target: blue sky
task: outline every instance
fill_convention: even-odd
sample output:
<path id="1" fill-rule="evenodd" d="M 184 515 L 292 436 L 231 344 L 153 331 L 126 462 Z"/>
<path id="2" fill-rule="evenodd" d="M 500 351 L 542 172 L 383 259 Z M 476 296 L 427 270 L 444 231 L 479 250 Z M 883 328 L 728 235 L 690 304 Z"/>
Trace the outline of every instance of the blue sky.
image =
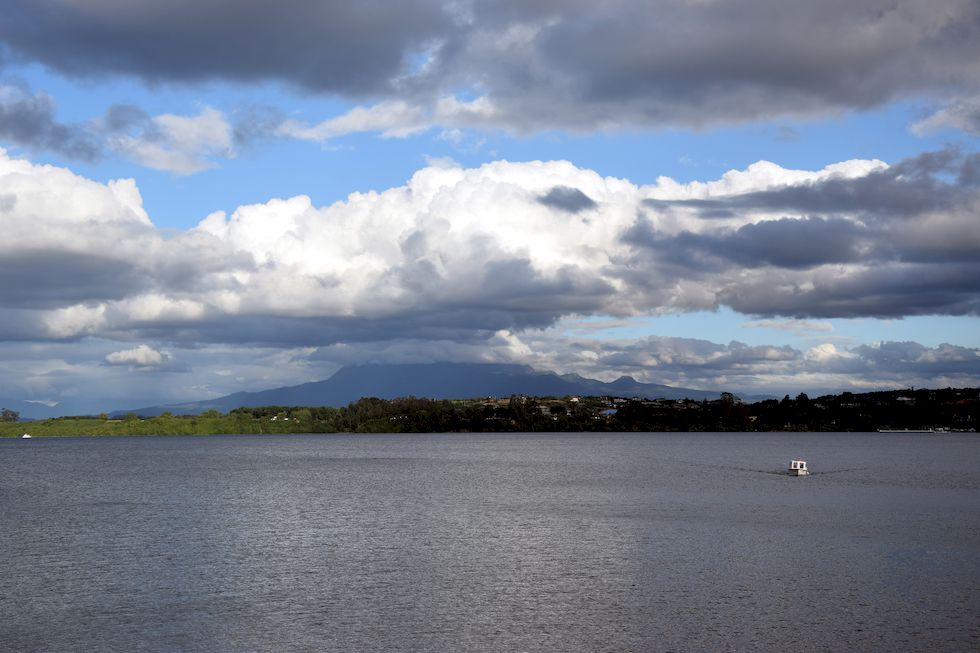
<path id="1" fill-rule="evenodd" d="M 86 412 L 223 394 L 325 378 L 341 365 L 373 362 L 468 361 L 511 362 L 606 379 L 626 374 L 651 382 L 758 394 L 980 384 L 980 157 L 979 8 L 968 0 L 810 3 L 768 0 L 695 2 L 415 2 L 402 5 L 270 2 L 16 1 L 0 24 L 0 219 L 8 235 L 1 249 L 0 401 L 28 415 Z"/>

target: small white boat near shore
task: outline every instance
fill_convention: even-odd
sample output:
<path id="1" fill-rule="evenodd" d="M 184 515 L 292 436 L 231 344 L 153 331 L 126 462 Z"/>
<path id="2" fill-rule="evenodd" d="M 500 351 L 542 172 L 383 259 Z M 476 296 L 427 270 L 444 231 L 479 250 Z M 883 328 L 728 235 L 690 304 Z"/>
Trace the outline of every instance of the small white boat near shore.
<path id="1" fill-rule="evenodd" d="M 906 428 L 900 429 L 880 428 L 876 430 L 880 433 L 918 433 L 922 434 L 927 433 L 934 433 L 937 431 L 931 428 L 925 429 L 910 429 Z"/>
<path id="2" fill-rule="evenodd" d="M 799 459 L 793 459 L 790 463 L 788 474 L 792 476 L 805 476 L 810 474 L 809 470 L 808 470 L 806 461 Z"/>
<path id="3" fill-rule="evenodd" d="M 30 434 L 26 433 L 25 433 L 21 436 L 21 439 L 28 439 L 33 437 Z"/>

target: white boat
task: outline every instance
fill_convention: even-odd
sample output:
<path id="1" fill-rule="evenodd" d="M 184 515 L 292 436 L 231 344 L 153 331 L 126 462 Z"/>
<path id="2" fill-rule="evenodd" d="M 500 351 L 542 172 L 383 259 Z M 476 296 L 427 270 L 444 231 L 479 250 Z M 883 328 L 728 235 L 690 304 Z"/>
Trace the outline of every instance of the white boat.
<path id="1" fill-rule="evenodd" d="M 805 476 L 810 474 L 809 469 L 808 471 L 806 461 L 798 459 L 791 460 L 791 462 L 789 467 L 788 474 L 792 476 Z"/>
<path id="2" fill-rule="evenodd" d="M 906 428 L 898 429 L 880 428 L 876 430 L 880 433 L 916 433 L 920 434 L 925 433 L 933 433 L 936 431 L 932 428 L 926 429 L 910 429 Z"/>
<path id="3" fill-rule="evenodd" d="M 28 439 L 33 437 L 30 434 L 26 433 L 25 433 L 21 436 L 21 439 Z"/>

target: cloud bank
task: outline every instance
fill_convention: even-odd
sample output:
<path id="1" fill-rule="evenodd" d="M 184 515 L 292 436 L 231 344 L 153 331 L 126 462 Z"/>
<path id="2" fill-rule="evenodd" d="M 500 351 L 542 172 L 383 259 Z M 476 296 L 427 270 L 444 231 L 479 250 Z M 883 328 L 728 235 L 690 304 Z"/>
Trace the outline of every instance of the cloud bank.
<path id="1" fill-rule="evenodd" d="M 746 392 L 779 393 L 799 391 L 838 392 L 843 390 L 866 391 L 875 389 L 917 386 L 935 387 L 975 385 L 980 377 L 980 350 L 948 344 L 931 347 L 912 342 L 880 342 L 848 348 L 825 342 L 802 350 L 790 346 L 750 345 L 734 340 L 726 344 L 691 338 L 651 336 L 630 340 L 601 341 L 544 337 L 533 333 L 522 339 L 527 351 L 520 359 L 546 369 L 570 370 L 589 376 L 611 380 L 624 373 L 638 379 L 676 386 L 709 389 L 736 388 Z"/>
<path id="2" fill-rule="evenodd" d="M 980 198 L 980 157 L 945 149 L 889 165 L 876 161 L 848 161 L 816 171 L 789 170 L 763 161 L 714 181 L 680 184 L 666 177 L 644 187 L 563 162 L 491 163 L 472 169 L 438 166 L 421 169 L 404 185 L 380 192 L 356 193 L 330 206 L 317 207 L 304 195 L 207 215 L 194 229 L 164 236 L 150 221 L 133 180 L 94 182 L 61 168 L 0 156 L 0 209 L 6 237 L 0 244 L 0 339 L 61 340 L 87 337 L 184 343 L 240 343 L 284 347 L 398 339 L 481 341 L 502 330 L 514 332 L 545 328 L 568 316 L 642 316 L 728 307 L 759 318 L 895 317 L 932 314 L 977 315 L 980 310 L 980 231 L 975 227 Z"/>
<path id="3" fill-rule="evenodd" d="M 494 126 L 519 131 L 559 128 L 585 130 L 631 126 L 701 126 L 783 116 L 804 117 L 851 109 L 864 109 L 919 95 L 970 97 L 980 92 L 980 7 L 972 0 L 742 0 L 637 2 L 633 0 L 579 1 L 417 0 L 395 3 L 294 0 L 272 4 L 256 0 L 175 0 L 164 5 L 150 0 L 12 0 L 5 5 L 0 38 L 9 59 L 35 61 L 67 74 L 85 77 L 129 75 L 151 82 L 272 81 L 370 104 L 310 131 L 311 138 L 359 125 L 396 133 L 433 122 L 450 126 Z M 461 111 L 445 104 L 480 99 L 480 111 Z"/>

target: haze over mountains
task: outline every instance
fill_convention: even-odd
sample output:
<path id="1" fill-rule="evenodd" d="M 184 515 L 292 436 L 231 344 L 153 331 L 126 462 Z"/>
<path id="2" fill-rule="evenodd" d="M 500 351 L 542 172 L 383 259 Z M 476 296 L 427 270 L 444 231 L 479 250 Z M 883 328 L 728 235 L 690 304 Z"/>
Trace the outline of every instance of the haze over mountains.
<path id="1" fill-rule="evenodd" d="M 721 392 L 679 388 L 664 385 L 638 382 L 627 375 L 608 383 L 571 374 L 567 375 L 536 371 L 528 366 L 507 364 L 434 363 L 430 364 L 373 365 L 345 367 L 326 380 L 256 392 L 241 392 L 213 399 L 116 411 L 114 415 L 132 412 L 145 416 L 155 416 L 167 411 L 176 414 L 196 414 L 213 409 L 225 413 L 242 406 L 343 406 L 362 397 L 394 398 L 412 396 L 440 399 L 457 399 L 518 394 L 546 396 L 587 395 L 684 399 L 715 399 Z"/>

